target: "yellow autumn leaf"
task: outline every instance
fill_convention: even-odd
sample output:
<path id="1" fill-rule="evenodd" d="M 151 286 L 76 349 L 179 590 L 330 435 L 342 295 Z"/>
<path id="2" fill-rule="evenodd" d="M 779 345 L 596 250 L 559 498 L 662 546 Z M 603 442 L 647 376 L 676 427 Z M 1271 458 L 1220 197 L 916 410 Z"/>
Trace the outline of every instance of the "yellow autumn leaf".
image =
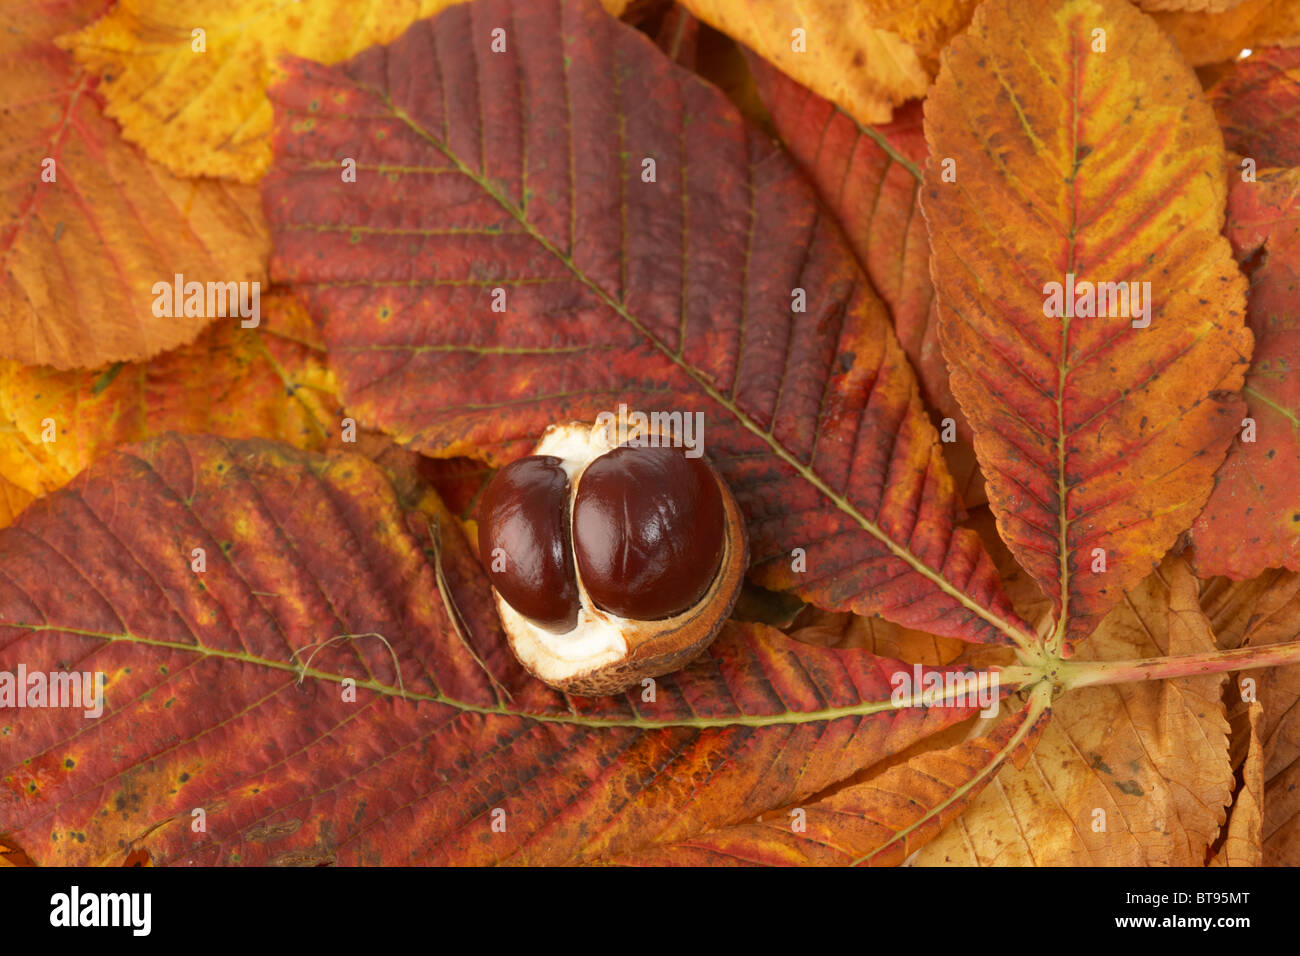
<path id="1" fill-rule="evenodd" d="M 5 476 L 14 455 L 23 456 L 26 443 L 12 434 L 3 434 L 4 429 L 0 427 L 0 528 L 9 525 L 17 516 L 35 497 L 24 488 Z"/>
<path id="2" fill-rule="evenodd" d="M 888 123 L 894 106 L 924 95 L 938 66 L 938 53 L 969 21 L 978 0 L 784 0 L 682 0 L 695 16 L 750 48 L 791 77 L 823 97 L 834 102 L 862 123 Z"/>
<path id="3" fill-rule="evenodd" d="M 340 432 L 335 383 L 306 311 L 295 299 L 278 293 L 264 298 L 261 327 L 246 330 L 233 320 L 219 320 L 194 343 L 142 363 L 123 363 L 92 371 L 63 371 L 0 360 L 0 527 L 7 525 L 28 502 L 60 487 L 109 449 L 167 431 L 206 432 L 232 437 L 260 437 L 282 440 L 302 448 L 319 449 Z"/>
<path id="4" fill-rule="evenodd" d="M 56 435 L 58 427 L 40 417 L 35 419 L 36 431 L 30 438 L 19 425 L 4 414 L 4 405 L 0 401 L 0 527 L 7 525 L 33 500 L 65 484 L 73 476 L 58 461 L 51 452 L 54 445 L 49 439 Z M 7 366 L 23 368 L 15 363 L 0 359 L 0 368 Z M 51 375 L 76 375 L 80 373 L 62 373 L 49 369 Z"/>
<path id="5" fill-rule="evenodd" d="M 413 24 L 463 0 L 218 0 L 121 0 L 109 13 L 91 25 L 59 41 L 83 65 L 99 75 L 107 113 L 121 125 L 125 138 L 141 147 L 149 157 L 182 176 L 215 176 L 255 183 L 270 165 L 271 106 L 265 92 L 275 58 L 286 54 L 325 63 L 340 62 L 373 45 L 389 43 Z M 620 14 L 628 0 L 604 0 L 605 9 Z"/>

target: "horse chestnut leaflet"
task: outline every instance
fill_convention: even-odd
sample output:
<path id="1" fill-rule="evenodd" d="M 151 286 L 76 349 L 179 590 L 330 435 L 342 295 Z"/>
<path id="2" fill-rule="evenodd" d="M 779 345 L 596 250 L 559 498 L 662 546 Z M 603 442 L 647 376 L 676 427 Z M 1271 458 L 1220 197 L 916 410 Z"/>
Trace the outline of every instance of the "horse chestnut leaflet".
<path id="1" fill-rule="evenodd" d="M 539 679 L 565 692 L 591 696 L 615 693 L 648 678 L 677 669 L 704 650 L 720 630 L 740 590 L 747 559 L 745 526 L 733 496 L 708 462 L 651 433 L 634 433 L 618 446 L 612 426 L 574 423 L 551 426 L 532 454 L 499 470 L 485 490 L 478 509 L 478 552 L 489 573 L 505 632 L 516 657 Z"/>

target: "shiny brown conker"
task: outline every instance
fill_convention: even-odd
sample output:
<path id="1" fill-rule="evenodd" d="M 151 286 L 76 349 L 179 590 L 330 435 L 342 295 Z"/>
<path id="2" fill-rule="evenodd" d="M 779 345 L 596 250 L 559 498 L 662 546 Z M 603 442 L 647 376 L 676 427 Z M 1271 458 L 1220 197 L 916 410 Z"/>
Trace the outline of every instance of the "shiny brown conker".
<path id="1" fill-rule="evenodd" d="M 532 456 L 517 460 L 498 471 L 485 490 L 481 500 L 478 530 L 479 550 L 494 587 L 519 613 L 552 632 L 572 630 L 577 620 L 579 601 L 570 542 L 569 512 L 570 484 L 559 459 L 551 456 Z"/>
<path id="2" fill-rule="evenodd" d="M 598 417 L 596 424 L 569 422 L 550 426 L 530 456 L 500 470 L 485 491 L 478 513 L 479 555 L 492 580 L 497 608 L 509 646 L 522 665 L 538 679 L 566 693 L 593 696 L 615 693 L 679 668 L 698 656 L 720 632 L 742 587 L 748 555 L 744 518 L 726 484 L 703 458 L 689 457 L 652 429 L 624 438 Z"/>
<path id="3" fill-rule="evenodd" d="M 725 524 L 722 497 L 716 477 L 702 458 L 689 458 L 681 448 L 622 446 L 595 459 L 581 475 L 573 508 L 572 534 L 578 573 L 595 606 L 623 617 L 644 620 L 666 619 L 689 609 L 701 599 L 718 571 L 724 548 Z"/>

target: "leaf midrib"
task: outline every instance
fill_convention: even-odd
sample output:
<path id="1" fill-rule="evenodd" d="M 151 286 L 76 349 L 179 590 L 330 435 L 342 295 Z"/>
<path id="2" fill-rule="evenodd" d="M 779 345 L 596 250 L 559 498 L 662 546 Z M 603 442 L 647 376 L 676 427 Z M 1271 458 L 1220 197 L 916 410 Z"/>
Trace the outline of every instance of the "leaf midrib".
<path id="1" fill-rule="evenodd" d="M 1059 616 L 1052 631 L 1049 648 L 1056 656 L 1062 652 L 1069 622 L 1070 577 L 1069 520 L 1067 497 L 1070 490 L 1066 480 L 1066 451 L 1068 434 L 1065 423 L 1065 393 L 1070 370 L 1068 362 L 1070 319 L 1066 314 L 1062 319 L 1058 365 L 1058 385 L 1055 399 L 1057 415 L 1058 568 L 1058 585 Z M 1082 161 L 1078 155 L 1078 83 L 1080 69 L 1075 35 L 1071 31 L 1068 36 L 1070 55 L 1071 156 L 1070 191 L 1070 210 L 1067 275 L 1075 273 L 1078 192 L 1077 181 Z"/>
<path id="2" fill-rule="evenodd" d="M 372 679 L 361 679 L 247 653 L 140 636 L 129 633 L 114 633 L 50 624 L 28 624 L 0 620 L 0 626 L 34 632 L 55 632 L 97 639 L 110 643 L 123 643 L 192 653 L 201 657 L 235 661 L 337 684 L 351 680 L 355 686 L 393 698 L 448 706 L 460 711 L 498 717 L 524 719 L 538 722 L 599 728 L 626 727 L 647 730 L 687 727 L 701 729 L 737 726 L 756 727 L 813 723 L 921 707 L 921 689 L 909 700 L 896 705 L 891 700 L 865 701 L 840 707 L 762 715 L 744 714 L 713 718 L 697 717 L 658 721 L 639 718 L 600 718 L 558 713 L 550 714 L 511 710 L 502 705 L 485 706 L 445 696 L 407 690 Z M 941 700 L 935 701 L 929 706 L 946 706 L 958 689 L 955 684 L 951 691 L 945 687 Z M 1014 688 L 1023 677 L 1016 671 L 1007 671 L 1016 675 L 1016 681 L 999 680 L 998 688 Z M 1001 673 L 998 669 L 971 669 L 973 673 Z"/>

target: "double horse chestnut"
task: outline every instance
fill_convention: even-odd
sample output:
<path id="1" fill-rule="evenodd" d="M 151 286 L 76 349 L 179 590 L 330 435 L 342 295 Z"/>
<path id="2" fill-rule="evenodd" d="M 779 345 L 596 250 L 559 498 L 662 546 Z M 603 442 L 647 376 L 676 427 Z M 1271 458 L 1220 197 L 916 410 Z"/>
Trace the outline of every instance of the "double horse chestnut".
<path id="1" fill-rule="evenodd" d="M 593 696 L 616 693 L 645 679 L 675 670 L 703 651 L 720 629 L 739 593 L 747 558 L 744 522 L 729 489 L 703 457 L 694 457 L 649 433 L 633 433 L 625 444 L 617 445 L 612 425 L 574 423 L 550 427 L 532 454 L 501 469 L 487 486 L 479 505 L 478 536 L 480 557 L 488 570 L 504 628 L 514 654 L 531 673 L 553 687 L 575 694 Z"/>

